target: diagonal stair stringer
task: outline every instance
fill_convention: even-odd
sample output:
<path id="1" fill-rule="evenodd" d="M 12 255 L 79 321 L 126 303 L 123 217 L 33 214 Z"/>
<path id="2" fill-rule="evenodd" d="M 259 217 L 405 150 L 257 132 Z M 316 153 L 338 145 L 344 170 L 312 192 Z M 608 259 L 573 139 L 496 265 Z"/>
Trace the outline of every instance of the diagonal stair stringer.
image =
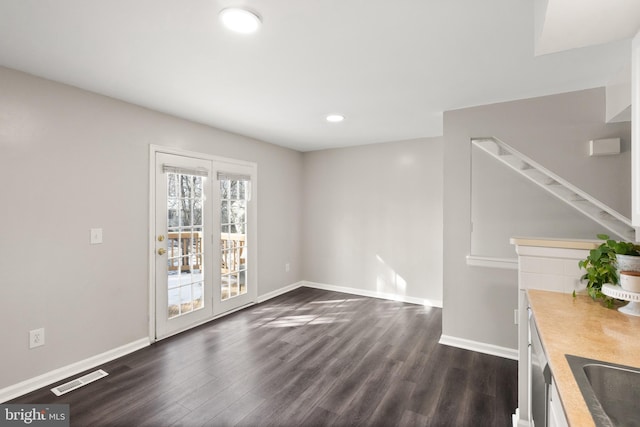
<path id="1" fill-rule="evenodd" d="M 631 220 L 560 177 L 495 137 L 484 137 L 480 138 L 472 138 L 471 142 L 476 146 L 553 195 L 603 227 L 609 232 L 626 241 L 636 241 L 636 230 L 631 224 Z"/>

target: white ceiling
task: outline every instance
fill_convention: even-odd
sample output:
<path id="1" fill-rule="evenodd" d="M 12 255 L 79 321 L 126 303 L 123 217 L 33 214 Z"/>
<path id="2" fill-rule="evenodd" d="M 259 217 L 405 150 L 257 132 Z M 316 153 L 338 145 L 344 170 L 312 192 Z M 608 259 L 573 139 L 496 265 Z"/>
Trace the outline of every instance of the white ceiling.
<path id="1" fill-rule="evenodd" d="M 442 135 L 442 111 L 472 106 L 602 86 L 630 60 L 630 36 L 625 33 L 622 40 L 540 56 L 534 55 L 534 0 L 180 0 L 0 0 L 0 65 L 13 68 L 188 119 L 302 151 Z M 246 5 L 261 14 L 264 26 L 253 36 L 233 34 L 221 27 L 216 15 L 223 7 Z M 324 115 L 336 112 L 348 117 L 340 124 L 325 123 Z M 556 23 L 544 30 L 556 34 L 563 28 Z M 550 6 L 571 0 L 549 0 Z M 600 43 L 621 38 L 608 35 Z"/>
<path id="2" fill-rule="evenodd" d="M 539 9 L 536 14 L 539 35 L 536 41 L 536 54 L 543 54 L 611 42 L 612 41 L 632 38 L 637 32 L 640 27 L 640 0 L 536 0 L 536 5 Z"/>

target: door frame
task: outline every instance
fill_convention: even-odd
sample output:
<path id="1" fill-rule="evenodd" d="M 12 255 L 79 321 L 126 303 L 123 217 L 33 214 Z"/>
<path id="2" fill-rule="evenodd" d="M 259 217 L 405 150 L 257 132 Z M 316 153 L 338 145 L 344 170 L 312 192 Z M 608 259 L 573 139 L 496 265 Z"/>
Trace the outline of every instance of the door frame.
<path id="1" fill-rule="evenodd" d="M 218 156 L 176 148 L 149 144 L 149 182 L 148 193 L 149 197 L 148 228 L 148 275 L 149 279 L 148 286 L 149 295 L 148 302 L 148 329 L 149 339 L 152 343 L 158 341 L 156 334 L 156 271 L 155 267 L 156 257 L 156 244 L 155 240 L 156 230 L 156 220 L 155 216 L 156 202 L 156 153 L 163 153 L 206 160 L 218 163 L 247 167 L 251 170 L 252 189 L 251 194 L 252 203 L 255 207 L 253 210 L 254 214 L 249 217 L 248 223 L 249 229 L 253 230 L 252 237 L 247 244 L 247 249 L 251 255 L 250 262 L 248 266 L 248 277 L 253 279 L 246 285 L 255 289 L 250 303 L 222 313 L 214 313 L 212 317 L 198 324 L 193 324 L 191 328 L 229 314 L 256 303 L 258 298 L 258 282 L 257 278 L 258 270 L 258 225 L 257 216 L 258 194 L 257 187 L 258 172 L 257 163 Z"/>

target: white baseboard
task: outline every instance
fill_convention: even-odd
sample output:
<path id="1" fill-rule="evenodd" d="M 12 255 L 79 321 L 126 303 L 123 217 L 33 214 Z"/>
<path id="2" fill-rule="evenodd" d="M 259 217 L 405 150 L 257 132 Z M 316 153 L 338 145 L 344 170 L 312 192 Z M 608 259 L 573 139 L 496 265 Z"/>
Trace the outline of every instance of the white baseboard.
<path id="1" fill-rule="evenodd" d="M 512 416 L 512 426 L 515 427 L 531 427 L 531 425 L 528 420 L 522 419 L 520 417 L 519 408 L 515 408 L 515 412 Z"/>
<path id="2" fill-rule="evenodd" d="M 341 292 L 356 295 L 390 300 L 415 304 L 433 307 L 442 308 L 442 300 L 434 300 L 417 298 L 408 296 L 374 291 L 348 287 L 337 286 L 315 282 L 303 281 L 302 286 L 331 291 Z"/>
<path id="3" fill-rule="evenodd" d="M 296 283 L 283 287 L 271 292 L 261 295 L 256 299 L 256 303 L 261 303 L 281 295 L 285 293 L 289 292 L 302 286 L 304 286 L 304 282 L 301 281 Z"/>
<path id="4" fill-rule="evenodd" d="M 518 350 L 470 340 L 446 335 L 441 335 L 439 342 L 441 344 L 468 350 L 501 357 L 513 360 L 518 360 Z"/>
<path id="5" fill-rule="evenodd" d="M 0 390 L 0 403 L 7 401 L 73 376 L 103 364 L 141 349 L 150 345 L 149 338 L 146 337 L 135 341 L 75 363 L 59 368 Z"/>

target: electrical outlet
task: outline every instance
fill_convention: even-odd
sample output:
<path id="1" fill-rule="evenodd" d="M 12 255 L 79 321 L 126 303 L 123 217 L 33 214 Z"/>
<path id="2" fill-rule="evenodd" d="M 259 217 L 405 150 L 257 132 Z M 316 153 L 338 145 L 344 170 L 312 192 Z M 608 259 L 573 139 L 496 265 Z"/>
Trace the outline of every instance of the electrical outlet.
<path id="1" fill-rule="evenodd" d="M 289 272 L 290 270 L 290 265 L 291 264 L 287 263 L 285 265 L 285 272 Z"/>
<path id="2" fill-rule="evenodd" d="M 36 329 L 29 331 L 29 348 L 34 348 L 45 345 L 45 333 L 44 328 L 38 328 L 40 329 Z"/>
<path id="3" fill-rule="evenodd" d="M 518 323 L 519 318 L 519 314 L 518 309 L 514 309 L 514 324 L 517 325 Z"/>

